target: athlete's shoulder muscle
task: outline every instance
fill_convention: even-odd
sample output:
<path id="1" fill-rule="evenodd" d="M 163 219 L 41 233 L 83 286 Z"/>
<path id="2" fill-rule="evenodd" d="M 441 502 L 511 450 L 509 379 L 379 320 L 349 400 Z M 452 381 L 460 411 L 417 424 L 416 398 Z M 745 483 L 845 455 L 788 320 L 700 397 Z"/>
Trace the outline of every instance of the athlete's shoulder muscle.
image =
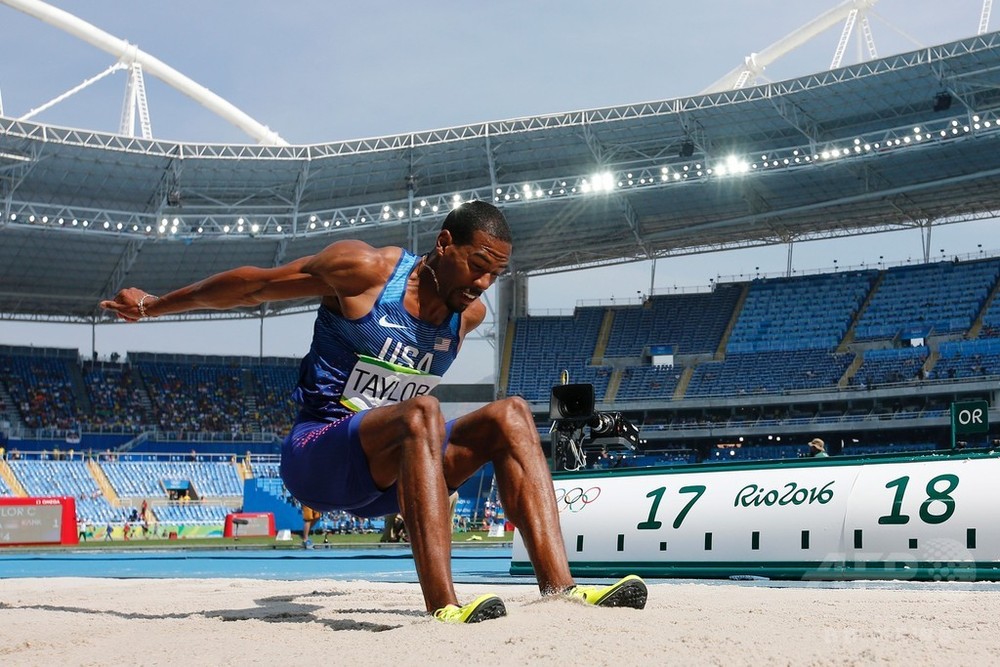
<path id="1" fill-rule="evenodd" d="M 400 248 L 391 246 L 375 248 L 359 240 L 352 239 L 332 243 L 312 257 L 303 268 L 303 272 L 314 275 L 330 285 L 340 298 L 357 296 L 375 288 L 380 288 L 388 279 L 402 252 Z"/>

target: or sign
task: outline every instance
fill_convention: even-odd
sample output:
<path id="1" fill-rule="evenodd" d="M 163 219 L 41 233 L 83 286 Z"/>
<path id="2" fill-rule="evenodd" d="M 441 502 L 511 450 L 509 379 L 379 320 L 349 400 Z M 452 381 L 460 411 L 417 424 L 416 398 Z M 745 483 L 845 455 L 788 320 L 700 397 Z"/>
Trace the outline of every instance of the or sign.
<path id="1" fill-rule="evenodd" d="M 988 432 L 989 425 L 988 416 L 988 403 L 984 401 L 968 401 L 970 402 L 953 403 L 951 407 L 951 416 L 953 432 L 957 435 L 976 434 L 983 434 Z"/>

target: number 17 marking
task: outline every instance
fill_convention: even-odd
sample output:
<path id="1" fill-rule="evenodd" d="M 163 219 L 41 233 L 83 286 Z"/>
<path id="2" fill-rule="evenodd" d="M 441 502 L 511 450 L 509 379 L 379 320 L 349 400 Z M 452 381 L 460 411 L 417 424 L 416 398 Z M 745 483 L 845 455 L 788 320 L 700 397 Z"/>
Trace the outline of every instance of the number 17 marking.
<path id="1" fill-rule="evenodd" d="M 656 530 L 662 526 L 662 522 L 655 518 L 667 487 L 660 487 L 648 493 L 645 497 L 654 499 L 646 520 L 637 524 L 637 530 Z M 706 485 L 691 485 L 679 488 L 678 493 L 686 493 L 693 494 L 692 498 L 688 501 L 674 519 L 672 527 L 677 530 L 682 524 L 688 513 L 697 501 L 705 493 Z"/>

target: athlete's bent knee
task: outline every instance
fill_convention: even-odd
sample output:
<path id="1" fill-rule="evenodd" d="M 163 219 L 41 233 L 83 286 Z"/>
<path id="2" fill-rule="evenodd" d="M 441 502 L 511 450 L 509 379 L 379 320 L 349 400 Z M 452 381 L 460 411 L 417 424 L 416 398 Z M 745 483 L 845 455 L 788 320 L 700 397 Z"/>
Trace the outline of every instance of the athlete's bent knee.
<path id="1" fill-rule="evenodd" d="M 529 405 L 522 397 L 509 397 L 496 402 L 497 412 L 496 416 L 499 429 L 507 434 L 516 433 L 525 430 L 535 432 L 534 419 Z"/>
<path id="2" fill-rule="evenodd" d="M 401 423 L 408 435 L 423 438 L 433 434 L 439 434 L 443 438 L 444 426 L 444 420 L 439 401 L 431 396 L 419 396 L 400 404 L 405 408 L 402 416 Z"/>
<path id="3" fill-rule="evenodd" d="M 525 399 L 519 396 L 514 396 L 506 398 L 501 402 L 505 404 L 505 408 L 514 416 L 527 419 L 533 421 L 531 407 Z"/>

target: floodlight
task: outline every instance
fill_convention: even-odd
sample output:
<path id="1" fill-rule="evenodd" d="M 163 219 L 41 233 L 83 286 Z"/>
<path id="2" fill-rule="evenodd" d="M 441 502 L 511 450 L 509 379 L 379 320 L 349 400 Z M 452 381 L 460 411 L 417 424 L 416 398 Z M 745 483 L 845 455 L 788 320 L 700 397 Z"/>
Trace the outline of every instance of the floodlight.
<path id="1" fill-rule="evenodd" d="M 602 172 L 595 175 L 591 178 L 593 190 L 597 192 L 608 192 L 614 189 L 615 181 L 614 175 L 610 172 Z"/>

